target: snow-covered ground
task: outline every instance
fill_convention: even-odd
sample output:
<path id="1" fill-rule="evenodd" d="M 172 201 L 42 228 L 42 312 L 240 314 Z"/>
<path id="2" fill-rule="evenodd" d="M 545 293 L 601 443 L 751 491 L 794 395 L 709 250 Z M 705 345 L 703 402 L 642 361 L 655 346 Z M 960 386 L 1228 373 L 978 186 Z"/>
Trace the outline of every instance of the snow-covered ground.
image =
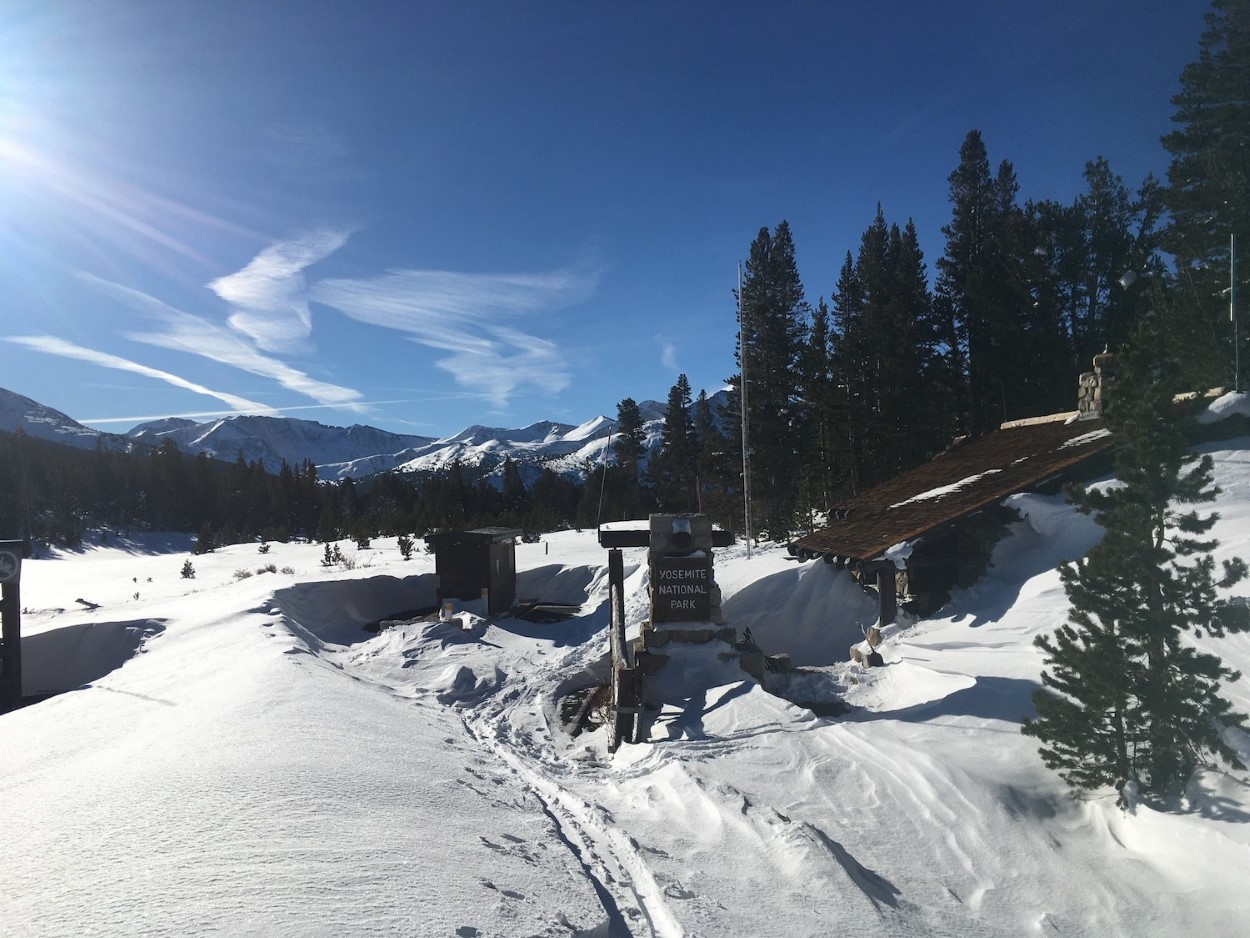
<path id="1" fill-rule="evenodd" d="M 475 618 L 367 633 L 360 626 L 433 603 L 431 555 L 403 562 L 393 540 L 378 539 L 368 552 L 341 544 L 356 569 L 321 568 L 321 545 L 238 546 L 191 558 L 197 577 L 181 578 L 187 539 L 119 541 L 22 565 L 27 692 L 74 689 L 0 718 L 0 933 L 11 936 L 105 934 L 564 936 L 575 935 L 940 935 L 1235 936 L 1250 933 L 1250 775 L 1207 770 L 1196 779 L 1186 811 L 1121 813 L 1112 795 L 1074 799 L 1018 730 L 1042 665 L 1032 637 L 1062 623 L 1067 605 L 1054 565 L 1092 546 L 1099 531 L 1056 498 L 1016 496 L 1023 520 L 997 548 L 991 573 L 929 620 L 902 623 L 882 647 L 887 666 L 866 672 L 843 661 L 874 613 L 871 598 L 826 564 L 791 564 L 778 549 L 717 551 L 716 570 L 728 623 L 812 669 L 787 679 L 769 675 L 770 689 L 807 703 L 844 695 L 852 711 L 827 719 L 766 690 L 741 671 L 726 644 L 681 647 L 648 685 L 650 741 L 608 754 L 603 730 L 573 738 L 559 720 L 560 695 L 602 680 L 606 644 L 606 555 L 591 532 L 567 532 L 518 548 L 519 598 L 582 605 L 581 615 L 554 625 Z M 1250 556 L 1250 438 L 1209 446 L 1222 494 L 1219 556 Z M 642 551 L 626 551 L 627 614 L 635 630 L 646 609 Z M 1235 666 L 1250 673 L 1250 635 L 1211 644 Z M 1250 711 L 1250 677 L 1227 688 L 1239 708 Z M 1250 738 L 1232 731 L 1232 743 L 1250 759 Z"/>

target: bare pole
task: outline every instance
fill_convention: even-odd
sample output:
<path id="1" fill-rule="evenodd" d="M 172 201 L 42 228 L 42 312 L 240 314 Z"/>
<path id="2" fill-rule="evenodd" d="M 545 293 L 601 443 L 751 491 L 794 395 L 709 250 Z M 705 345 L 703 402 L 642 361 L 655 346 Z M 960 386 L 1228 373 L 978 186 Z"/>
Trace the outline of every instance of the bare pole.
<path id="1" fill-rule="evenodd" d="M 1234 390 L 1240 394 L 1241 388 L 1240 355 L 1240 347 L 1238 323 L 1235 305 L 1235 286 L 1236 282 L 1235 269 L 1235 233 L 1230 232 L 1230 281 L 1229 294 L 1230 298 L 1229 309 L 1230 320 L 1233 324 L 1234 360 Z"/>
<path id="2" fill-rule="evenodd" d="M 611 422 L 608 434 L 601 452 L 601 488 L 597 513 L 596 523 L 597 529 L 602 523 L 602 509 L 606 484 L 606 455 L 614 432 L 615 422 Z"/>
<path id="3" fill-rule="evenodd" d="M 747 560 L 751 559 L 752 553 L 751 522 L 749 442 L 748 435 L 748 398 L 746 360 L 747 360 L 742 298 L 742 266 L 740 261 L 738 267 L 738 289 L 737 293 L 739 336 L 740 370 L 740 396 L 743 476 L 744 520 Z"/>

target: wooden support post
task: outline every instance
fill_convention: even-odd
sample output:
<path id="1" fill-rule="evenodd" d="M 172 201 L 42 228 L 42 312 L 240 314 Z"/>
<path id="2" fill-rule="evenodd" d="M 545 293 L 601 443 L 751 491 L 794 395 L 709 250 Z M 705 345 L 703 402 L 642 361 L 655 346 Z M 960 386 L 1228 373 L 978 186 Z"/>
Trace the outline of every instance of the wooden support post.
<path id="1" fill-rule="evenodd" d="M 0 713 L 20 707 L 22 698 L 22 675 L 20 621 L 21 608 L 19 587 L 22 559 L 26 552 L 26 543 L 20 540 L 1 540 L 0 545 L 0 627 L 0 656 Z"/>
<path id="2" fill-rule="evenodd" d="M 896 569 L 891 565 L 878 567 L 876 574 L 876 583 L 878 591 L 879 623 L 881 627 L 892 624 L 896 618 L 897 610 Z"/>
<path id="3" fill-rule="evenodd" d="M 20 617 L 20 595 L 18 582 L 9 582 L 0 587 L 0 614 L 2 618 L 2 643 L 0 649 L 0 713 L 20 707 L 22 696 L 22 679 Z"/>
<path id="4" fill-rule="evenodd" d="M 612 719 L 609 728 L 609 750 L 614 752 L 622 742 L 636 742 L 642 701 L 642 674 L 636 670 L 632 653 L 625 636 L 624 593 L 624 572 L 623 555 L 621 549 L 611 549 L 609 553 L 609 580 L 611 621 L 610 630 L 611 665 L 611 705 Z"/>

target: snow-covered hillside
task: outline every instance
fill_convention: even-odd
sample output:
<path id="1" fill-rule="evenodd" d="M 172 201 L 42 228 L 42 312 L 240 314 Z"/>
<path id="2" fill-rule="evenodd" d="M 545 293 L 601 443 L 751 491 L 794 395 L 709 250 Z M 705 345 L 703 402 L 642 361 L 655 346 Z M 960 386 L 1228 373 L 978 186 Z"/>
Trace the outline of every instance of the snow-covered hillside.
<path id="1" fill-rule="evenodd" d="M 396 627 L 374 636 L 360 626 L 432 602 L 432 557 L 403 562 L 392 539 L 361 552 L 342 544 L 355 569 L 321 568 L 321 545 L 238 546 L 191 558 L 197 578 L 180 578 L 187 543 L 123 539 L 23 564 L 28 691 L 78 688 L 0 717 L 4 860 L 0 867 L 0 922 L 5 934 L 576 935 L 1242 936 L 1250 922 L 1250 774 L 1200 771 L 1183 811 L 1118 810 L 1113 795 L 1073 798 L 1018 730 L 1042 666 L 1031 639 L 1063 622 L 1067 604 L 1054 565 L 1094 544 L 1099 531 L 1055 497 L 1016 497 L 1024 518 L 997 547 L 991 572 L 931 619 L 901 623 L 882 648 L 887 665 L 867 671 L 841 661 L 872 606 L 843 573 L 818 562 L 796 566 L 772 548 L 747 561 L 740 545 L 716 553 L 728 622 L 812 668 L 763 687 L 740 671 L 729 645 L 683 646 L 649 683 L 648 741 L 608 755 L 602 730 L 572 738 L 558 715 L 561 695 L 602 679 L 606 642 L 606 555 L 590 532 L 567 532 L 518 547 L 518 596 L 582 606 L 576 618 L 545 626 L 511 618 Z M 1218 557 L 1250 556 L 1250 437 L 1208 446 L 1221 487 Z M 627 615 L 634 630 L 646 611 L 643 554 L 627 551 Z M 1233 665 L 1250 674 L 1250 635 L 1210 643 Z M 803 704 L 844 697 L 852 711 L 823 719 Z M 1227 688 L 1238 708 L 1250 712 L 1250 677 Z M 1230 743 L 1250 759 L 1250 737 L 1230 730 Z M 292 572 L 254 572 L 268 562 Z"/>
<path id="2" fill-rule="evenodd" d="M 240 455 L 276 474 L 284 463 L 294 468 L 311 459 L 321 480 L 360 479 L 383 472 L 429 473 L 442 471 L 458 460 L 471 473 L 502 480 L 502 462 L 514 459 L 528 485 L 547 467 L 561 475 L 581 479 L 587 466 L 615 459 L 609 440 L 617 428 L 610 418 L 598 415 L 577 426 L 543 420 L 520 429 L 474 425 L 446 438 L 399 434 L 364 425 L 340 427 L 295 418 L 239 415 L 199 423 L 185 418 L 165 418 L 136 425 L 124 436 L 103 433 L 81 425 L 66 415 L 0 387 L 0 431 L 21 428 L 27 434 L 83 448 L 93 448 L 98 444 L 125 449 L 135 442 L 156 447 L 170 439 L 182 452 L 233 462 Z M 652 400 L 639 403 L 649 450 L 659 445 L 664 405 Z M 714 412 L 726 402 L 725 391 L 711 396 Z"/>
<path id="3" fill-rule="evenodd" d="M 173 441 L 185 453 L 204 454 L 226 461 L 235 461 L 241 452 L 246 462 L 257 461 L 271 472 L 278 472 L 283 462 L 297 468 L 307 459 L 319 467 L 343 466 L 368 458 L 379 458 L 378 468 L 365 469 L 360 474 L 393 468 L 409 454 L 419 451 L 433 442 L 432 438 L 392 433 L 368 426 L 333 427 L 313 421 L 282 417 L 250 416 L 233 416 L 205 423 L 182 420 L 162 420 L 138 425 L 128 432 L 129 437 L 155 446 L 168 439 Z M 333 473 L 321 477 L 336 478 Z"/>
<path id="4" fill-rule="evenodd" d="M 129 444 L 125 437 L 103 433 L 84 426 L 61 412 L 4 388 L 0 388 L 0 430 L 11 432 L 20 431 L 26 435 L 72 446 L 82 449 L 94 449 L 98 444 L 108 448 L 127 449 Z"/>
<path id="5" fill-rule="evenodd" d="M 137 426 L 129 432 L 130 438 L 156 445 L 169 438 L 183 451 L 233 461 L 241 452 L 246 462 L 256 461 L 276 473 L 284 462 L 297 467 L 307 458 L 317 466 L 319 479 L 363 478 L 380 472 L 395 471 L 419 473 L 441 471 L 457 460 L 469 470 L 496 471 L 508 457 L 519 463 L 528 482 L 546 466 L 561 474 L 580 475 L 587 464 L 599 461 L 615 424 L 602 415 L 577 426 L 544 421 L 518 429 L 472 426 L 443 439 L 389 433 L 372 427 L 357 425 L 343 428 L 290 418 L 236 416 L 205 423 L 177 420 L 163 420 Z M 659 423 L 649 424 L 648 435 L 659 441 Z"/>

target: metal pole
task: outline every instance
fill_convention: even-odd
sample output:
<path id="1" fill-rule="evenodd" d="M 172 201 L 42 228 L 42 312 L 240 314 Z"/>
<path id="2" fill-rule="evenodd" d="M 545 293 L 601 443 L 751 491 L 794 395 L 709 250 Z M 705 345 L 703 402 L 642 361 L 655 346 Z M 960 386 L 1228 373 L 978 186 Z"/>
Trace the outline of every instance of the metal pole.
<path id="1" fill-rule="evenodd" d="M 747 359 L 742 297 L 742 264 L 738 263 L 738 289 L 737 293 L 740 351 L 741 391 L 740 395 L 743 477 L 744 517 L 744 531 L 746 543 L 746 558 L 751 560 L 752 552 L 750 490 L 750 472 L 748 426 L 748 399 L 746 363 Z"/>
<path id="2" fill-rule="evenodd" d="M 1229 308 L 1230 320 L 1233 324 L 1234 358 L 1234 390 L 1240 394 L 1241 388 L 1240 361 L 1240 347 L 1238 323 L 1235 310 L 1235 233 L 1230 233 L 1230 286 L 1229 290 L 1230 302 Z"/>

